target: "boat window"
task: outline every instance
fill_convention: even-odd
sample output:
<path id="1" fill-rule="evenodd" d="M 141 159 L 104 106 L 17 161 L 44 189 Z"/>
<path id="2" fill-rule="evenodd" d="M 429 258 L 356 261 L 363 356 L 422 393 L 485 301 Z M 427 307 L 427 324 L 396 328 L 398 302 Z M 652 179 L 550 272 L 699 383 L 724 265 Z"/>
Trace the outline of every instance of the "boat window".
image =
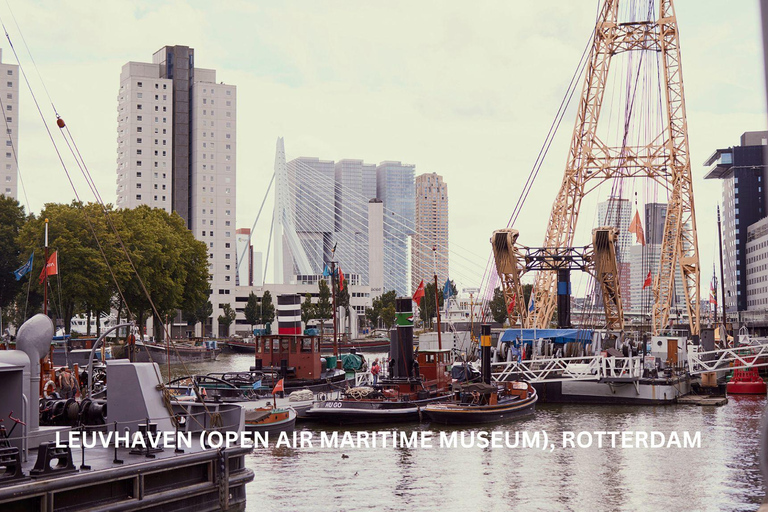
<path id="1" fill-rule="evenodd" d="M 275 338 L 272 341 L 272 352 L 279 352 L 279 339 Z"/>
<path id="2" fill-rule="evenodd" d="M 433 363 L 435 362 L 435 358 L 434 354 L 426 354 L 426 362 L 429 363 Z"/>
<path id="3" fill-rule="evenodd" d="M 256 345 L 256 351 L 257 353 L 261 353 L 262 351 L 262 342 L 261 340 L 257 340 Z"/>
<path id="4" fill-rule="evenodd" d="M 301 349 L 302 352 L 312 352 L 312 339 L 310 338 L 306 338 L 302 340 Z"/>
<path id="5" fill-rule="evenodd" d="M 319 338 L 315 338 L 314 341 L 314 352 L 316 352 L 316 353 L 320 351 L 319 346 L 320 342 Z"/>
<path id="6" fill-rule="evenodd" d="M 281 340 L 281 344 L 280 351 L 283 352 L 287 353 L 289 349 L 289 341 L 291 341 L 287 338 L 282 338 Z"/>

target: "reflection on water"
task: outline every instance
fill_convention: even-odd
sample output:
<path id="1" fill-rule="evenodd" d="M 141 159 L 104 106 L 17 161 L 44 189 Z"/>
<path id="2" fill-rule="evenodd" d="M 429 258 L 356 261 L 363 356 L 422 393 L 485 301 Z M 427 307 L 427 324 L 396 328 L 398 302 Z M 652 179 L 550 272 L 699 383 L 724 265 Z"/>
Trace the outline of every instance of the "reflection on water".
<path id="1" fill-rule="evenodd" d="M 271 448 L 255 450 L 246 463 L 256 472 L 256 480 L 248 486 L 248 510 L 294 510 L 298 511 L 339 510 L 389 510 L 612 511 L 617 510 L 716 511 L 756 510 L 764 496 L 758 458 L 758 433 L 761 414 L 766 406 L 766 397 L 732 397 L 724 407 L 667 406 L 659 407 L 539 405 L 535 416 L 525 420 L 483 428 L 502 431 L 545 431 L 558 442 L 562 431 L 620 431 L 701 432 L 701 449 L 556 448 L 553 452 L 518 448 L 442 448 L 422 449 L 394 448 L 360 449 L 306 448 Z M 250 356 L 225 355 L 218 362 L 192 366 L 191 371 L 206 372 L 248 369 L 253 360 Z M 452 427 L 426 425 L 376 426 L 375 430 L 415 430 L 450 431 Z M 319 439 L 321 427 L 300 424 Z M 354 432 L 366 428 L 349 428 Z"/>

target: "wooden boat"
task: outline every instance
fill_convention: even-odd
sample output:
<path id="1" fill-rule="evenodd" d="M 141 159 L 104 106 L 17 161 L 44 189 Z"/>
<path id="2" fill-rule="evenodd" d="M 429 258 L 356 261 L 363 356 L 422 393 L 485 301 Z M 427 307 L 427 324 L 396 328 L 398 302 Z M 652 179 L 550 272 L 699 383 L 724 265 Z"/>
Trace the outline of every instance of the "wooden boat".
<path id="1" fill-rule="evenodd" d="M 254 354 L 256 351 L 256 339 L 252 337 L 237 339 L 230 339 L 223 343 L 227 349 L 233 352 L 237 353 L 241 353 Z"/>
<path id="2" fill-rule="evenodd" d="M 339 425 L 359 423 L 390 423 L 420 421 L 419 411 L 430 404 L 450 399 L 452 395 L 450 391 L 451 378 L 447 371 L 451 356 L 450 349 L 440 350 L 420 351 L 417 357 L 416 372 L 417 376 L 405 379 L 391 378 L 383 379 L 377 388 L 369 387 L 352 388 L 346 391 L 343 398 L 332 400 L 321 400 L 316 402 L 306 413 L 308 419 Z"/>
<path id="3" fill-rule="evenodd" d="M 390 340 L 387 338 L 362 338 L 349 341 L 338 341 L 338 349 L 345 351 L 355 349 L 360 352 L 384 352 L 388 351 L 390 344 Z M 334 348 L 332 339 L 324 338 L 321 343 L 321 349 L 328 352 Z"/>
<path id="4" fill-rule="evenodd" d="M 270 404 L 269 406 L 245 411 L 245 427 L 246 431 L 251 432 L 268 433 L 270 436 L 279 434 L 281 432 L 286 432 L 290 433 L 294 431 L 297 414 L 292 408 L 273 408 Z"/>
<path id="5" fill-rule="evenodd" d="M 421 411 L 427 420 L 450 425 L 490 423 L 521 418 L 534 413 L 537 396 L 535 389 L 527 383 L 519 382 L 505 382 L 498 385 L 481 383 L 473 383 L 457 386 L 455 393 L 455 401 L 448 403 L 430 404 Z"/>
<path id="6" fill-rule="evenodd" d="M 215 340 L 206 340 L 199 339 L 189 342 L 172 342 L 169 348 L 165 343 L 136 342 L 137 353 L 136 362 L 149 362 L 151 354 L 151 361 L 163 364 L 168 363 L 168 357 L 170 354 L 170 363 L 206 361 L 215 361 L 222 349 L 218 348 Z"/>

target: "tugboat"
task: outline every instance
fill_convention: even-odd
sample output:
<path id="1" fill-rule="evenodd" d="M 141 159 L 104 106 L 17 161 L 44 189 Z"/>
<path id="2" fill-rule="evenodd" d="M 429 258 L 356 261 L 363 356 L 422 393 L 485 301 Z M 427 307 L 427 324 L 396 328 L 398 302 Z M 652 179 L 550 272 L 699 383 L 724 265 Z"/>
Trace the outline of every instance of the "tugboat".
<path id="1" fill-rule="evenodd" d="M 308 419 L 334 424 L 369 423 L 386 423 L 419 421 L 421 409 L 431 403 L 451 399 L 450 387 L 451 378 L 446 369 L 450 363 L 450 349 L 421 351 L 415 360 L 413 349 L 413 318 L 411 298 L 396 298 L 397 320 L 397 328 L 390 334 L 390 356 L 388 376 L 378 385 L 352 388 L 346 391 L 343 398 L 336 400 L 319 400 L 306 413 Z"/>
<path id="2" fill-rule="evenodd" d="M 426 405 L 422 412 L 428 420 L 449 425 L 489 423 L 518 418 L 533 414 L 537 397 L 536 390 L 529 384 L 522 382 L 505 382 L 497 384 L 490 384 L 490 325 L 482 325 L 481 343 L 483 382 L 455 386 L 455 402 Z"/>

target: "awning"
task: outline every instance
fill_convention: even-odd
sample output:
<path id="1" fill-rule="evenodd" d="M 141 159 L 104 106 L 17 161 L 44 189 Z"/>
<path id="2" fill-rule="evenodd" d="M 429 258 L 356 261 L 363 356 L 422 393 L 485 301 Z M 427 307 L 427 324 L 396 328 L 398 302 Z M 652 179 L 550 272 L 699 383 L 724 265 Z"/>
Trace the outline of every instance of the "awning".
<path id="1" fill-rule="evenodd" d="M 528 342 L 542 338 L 557 343 L 563 343 L 577 341 L 587 343 L 592 341 L 592 330 L 577 329 L 508 329 L 501 336 L 500 341 L 507 342 L 518 340 Z"/>

